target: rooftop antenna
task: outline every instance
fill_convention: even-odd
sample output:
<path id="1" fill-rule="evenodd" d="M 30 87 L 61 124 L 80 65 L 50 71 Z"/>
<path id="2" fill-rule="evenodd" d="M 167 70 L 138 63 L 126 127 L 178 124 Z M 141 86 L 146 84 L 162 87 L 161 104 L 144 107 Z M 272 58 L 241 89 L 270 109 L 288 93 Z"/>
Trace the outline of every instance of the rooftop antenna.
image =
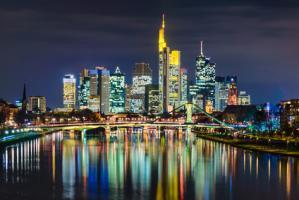
<path id="1" fill-rule="evenodd" d="M 201 56 L 203 56 L 203 41 L 201 41 Z"/>

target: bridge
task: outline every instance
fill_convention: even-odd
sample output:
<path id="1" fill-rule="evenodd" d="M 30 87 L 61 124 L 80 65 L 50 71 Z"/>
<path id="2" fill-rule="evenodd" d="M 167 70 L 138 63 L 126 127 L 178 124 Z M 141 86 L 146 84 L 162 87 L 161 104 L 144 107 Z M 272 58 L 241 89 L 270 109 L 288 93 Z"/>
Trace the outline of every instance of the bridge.
<path id="1" fill-rule="evenodd" d="M 206 112 L 198 106 L 191 103 L 187 103 L 180 106 L 163 115 L 173 116 L 173 118 L 166 118 L 162 116 L 152 119 L 144 117 L 141 119 L 128 119 L 125 117 L 117 119 L 117 114 L 113 116 L 108 120 L 97 122 L 90 122 L 70 124 L 53 124 L 38 126 L 40 128 L 44 130 L 50 131 L 61 130 L 72 130 L 85 131 L 91 129 L 95 129 L 102 128 L 105 132 L 110 134 L 112 130 L 123 128 L 142 128 L 145 132 L 149 130 L 156 130 L 159 134 L 164 128 L 177 129 L 179 133 L 184 129 L 188 130 L 195 129 L 200 130 L 208 132 L 214 132 L 218 129 L 233 134 L 238 132 L 239 127 L 234 125 L 223 122 L 210 114 Z M 210 122 L 201 123 L 196 121 L 192 116 L 195 109 L 199 113 L 211 120 Z M 184 109 L 183 116 L 176 118 L 175 116 L 177 111 Z"/>

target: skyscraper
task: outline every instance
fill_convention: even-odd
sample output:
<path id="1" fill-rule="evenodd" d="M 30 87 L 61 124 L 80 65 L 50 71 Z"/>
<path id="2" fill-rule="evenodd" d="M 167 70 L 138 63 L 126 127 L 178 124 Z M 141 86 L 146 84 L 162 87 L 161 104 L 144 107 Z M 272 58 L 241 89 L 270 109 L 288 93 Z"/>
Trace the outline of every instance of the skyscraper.
<path id="1" fill-rule="evenodd" d="M 151 84 L 146 86 L 145 99 L 145 109 L 148 114 L 152 114 L 154 115 L 159 114 L 160 110 L 159 111 L 160 106 L 159 97 L 159 89 L 158 85 L 155 85 Z"/>
<path id="2" fill-rule="evenodd" d="M 89 75 L 89 70 L 87 69 L 83 69 L 80 74 L 80 83 L 78 89 L 78 99 L 79 107 L 80 109 L 84 109 L 88 108 L 89 103 L 90 91 L 91 79 Z"/>
<path id="3" fill-rule="evenodd" d="M 132 86 L 127 84 L 125 86 L 125 96 L 126 94 L 125 103 L 125 112 L 133 112 L 132 103 Z"/>
<path id="4" fill-rule="evenodd" d="M 181 68 L 180 71 L 180 95 L 181 105 L 187 103 L 188 99 L 188 78 L 187 69 L 185 68 Z"/>
<path id="5" fill-rule="evenodd" d="M 232 76 L 222 77 L 217 76 L 216 78 L 215 91 L 215 110 L 218 111 L 224 111 L 228 104 L 228 98 L 229 90 L 233 82 L 237 84 L 237 78 L 236 76 Z"/>
<path id="6" fill-rule="evenodd" d="M 180 63 L 181 65 L 180 56 L 180 51 L 176 50 L 172 51 L 170 49 L 167 45 L 164 35 L 165 27 L 165 20 L 163 14 L 162 24 L 159 30 L 158 50 L 159 54 L 159 82 L 160 108 L 160 112 L 165 113 L 171 111 L 175 105 L 179 107 L 180 95 L 180 77 L 179 79 L 180 71 Z"/>
<path id="7" fill-rule="evenodd" d="M 63 100 L 64 108 L 71 110 L 76 108 L 76 80 L 74 75 L 70 74 L 66 74 L 63 79 Z"/>
<path id="8" fill-rule="evenodd" d="M 233 80 L 229 88 L 228 95 L 228 103 L 226 104 L 231 105 L 238 105 L 238 93 L 236 81 L 235 83 Z"/>
<path id="9" fill-rule="evenodd" d="M 103 67 L 96 67 L 96 69 L 98 73 L 98 94 L 100 97 L 100 111 L 105 114 L 108 114 L 109 112 L 109 106 L 110 88 L 110 72 L 107 68 Z"/>
<path id="10" fill-rule="evenodd" d="M 201 40 L 201 51 L 200 55 L 196 57 L 196 70 L 195 74 L 196 80 L 196 84 L 199 88 L 199 93 L 203 95 L 203 107 L 205 111 L 210 112 L 212 111 L 215 104 L 215 72 L 216 64 L 210 62 L 210 58 L 205 57 L 203 53 L 203 43 Z"/>
<path id="11" fill-rule="evenodd" d="M 149 65 L 148 63 L 136 63 L 134 68 L 133 69 L 132 77 L 131 104 L 131 111 L 135 113 L 141 113 L 145 112 L 144 102 L 145 96 L 145 89 L 146 85 L 152 84 L 152 70 Z"/>
<path id="12" fill-rule="evenodd" d="M 169 59 L 169 87 L 168 92 L 169 98 L 169 104 L 171 111 L 174 107 L 178 107 L 180 104 L 180 100 L 181 94 L 180 96 L 181 91 L 180 84 L 180 74 L 181 56 L 181 52 L 177 50 L 174 50 L 170 52 Z"/>
<path id="13" fill-rule="evenodd" d="M 121 73 L 119 67 L 116 67 L 116 69 L 114 73 L 110 75 L 110 89 L 109 108 L 109 112 L 112 113 L 118 113 L 125 112 L 125 75 Z"/>

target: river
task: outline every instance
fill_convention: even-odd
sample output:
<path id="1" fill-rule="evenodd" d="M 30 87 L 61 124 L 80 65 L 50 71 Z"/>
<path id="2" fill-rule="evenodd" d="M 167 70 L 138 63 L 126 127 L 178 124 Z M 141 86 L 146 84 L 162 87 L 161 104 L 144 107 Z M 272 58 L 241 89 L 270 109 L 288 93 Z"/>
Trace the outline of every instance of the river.
<path id="1" fill-rule="evenodd" d="M 192 137 L 186 138 L 178 138 L 171 136 L 159 138 L 145 138 L 136 134 L 126 135 L 121 139 L 108 141 L 96 136 L 84 137 L 69 133 L 58 132 L 43 137 L 22 142 L 1 149 L 0 154 L 0 199 L 7 199 L 299 199 L 299 158 L 287 157 L 247 151 L 224 144 Z"/>

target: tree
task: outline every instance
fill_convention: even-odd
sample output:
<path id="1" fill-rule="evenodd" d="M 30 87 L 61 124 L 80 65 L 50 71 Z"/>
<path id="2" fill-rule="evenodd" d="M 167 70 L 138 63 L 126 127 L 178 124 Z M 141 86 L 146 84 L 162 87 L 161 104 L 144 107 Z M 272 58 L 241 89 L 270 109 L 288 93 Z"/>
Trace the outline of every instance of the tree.
<path id="1" fill-rule="evenodd" d="M 0 124 L 4 124 L 6 120 L 7 116 L 7 114 L 3 109 L 0 113 Z"/>

